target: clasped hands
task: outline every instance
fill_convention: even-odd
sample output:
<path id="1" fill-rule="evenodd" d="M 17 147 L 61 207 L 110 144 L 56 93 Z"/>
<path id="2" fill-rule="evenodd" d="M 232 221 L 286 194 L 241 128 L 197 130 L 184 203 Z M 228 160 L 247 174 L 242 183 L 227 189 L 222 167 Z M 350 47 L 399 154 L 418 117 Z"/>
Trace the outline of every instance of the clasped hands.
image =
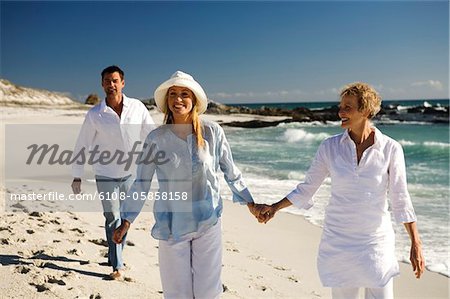
<path id="1" fill-rule="evenodd" d="M 277 211 L 277 210 L 274 205 L 258 204 L 252 203 L 247 204 L 248 207 L 250 212 L 256 217 L 259 223 L 266 223 L 271 219 L 272 219 Z"/>

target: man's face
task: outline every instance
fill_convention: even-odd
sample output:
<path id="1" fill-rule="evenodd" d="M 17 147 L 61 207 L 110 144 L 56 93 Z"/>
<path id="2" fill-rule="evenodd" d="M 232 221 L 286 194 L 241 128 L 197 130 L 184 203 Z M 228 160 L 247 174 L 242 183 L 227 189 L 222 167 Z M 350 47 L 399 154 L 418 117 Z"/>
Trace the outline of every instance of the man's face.
<path id="1" fill-rule="evenodd" d="M 117 71 L 113 73 L 106 73 L 103 78 L 102 81 L 102 86 L 107 96 L 121 94 L 123 89 L 125 85 L 125 81 L 121 79 L 120 75 Z"/>

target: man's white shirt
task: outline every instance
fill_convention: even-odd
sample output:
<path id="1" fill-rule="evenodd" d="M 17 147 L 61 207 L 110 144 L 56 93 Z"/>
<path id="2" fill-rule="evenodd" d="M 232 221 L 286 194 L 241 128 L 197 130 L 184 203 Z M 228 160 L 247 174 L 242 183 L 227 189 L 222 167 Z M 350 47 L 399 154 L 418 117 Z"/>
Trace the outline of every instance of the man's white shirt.
<path id="1" fill-rule="evenodd" d="M 126 163 L 117 162 L 132 158 L 135 164 L 138 155 L 129 156 L 130 151 L 141 151 L 143 143 L 149 132 L 153 130 L 155 126 L 154 122 L 144 104 L 140 101 L 136 99 L 130 98 L 123 94 L 123 109 L 120 118 L 117 114 L 111 107 L 107 106 L 105 100 L 90 109 L 86 116 L 78 137 L 74 152 L 74 156 L 84 150 L 85 160 L 80 157 L 76 161 L 85 163 L 73 163 L 72 172 L 73 177 L 83 177 L 84 169 L 85 164 L 92 164 L 95 175 L 99 175 L 114 178 L 120 178 L 132 174 L 134 167 L 126 167 Z"/>

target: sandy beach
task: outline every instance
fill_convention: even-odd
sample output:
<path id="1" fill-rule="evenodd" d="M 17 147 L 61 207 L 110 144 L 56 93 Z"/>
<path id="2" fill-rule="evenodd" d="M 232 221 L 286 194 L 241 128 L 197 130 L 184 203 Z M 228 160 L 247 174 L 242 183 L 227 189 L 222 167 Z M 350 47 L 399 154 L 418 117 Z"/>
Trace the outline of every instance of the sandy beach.
<path id="1" fill-rule="evenodd" d="M 14 124 L 32 124 L 65 125 L 82 123 L 86 110 L 65 109 L 2 107 L 1 122 L 0 151 L 2 160 L 0 222 L 0 298 L 163 298 L 159 276 L 157 252 L 158 242 L 150 236 L 150 229 L 153 224 L 153 215 L 149 212 L 143 212 L 132 226 L 124 253 L 126 267 L 123 280 L 111 281 L 104 279 L 111 269 L 105 263 L 106 248 L 101 207 L 86 211 L 65 211 L 43 212 L 31 210 L 19 203 L 15 207 L 15 211 L 5 210 L 5 201 L 11 193 L 54 192 L 69 193 L 71 179 L 70 171 L 55 174 L 54 178 L 40 180 L 38 176 L 11 177 L 6 171 L 5 160 L 6 126 Z M 303 217 L 280 212 L 269 224 L 259 224 L 244 206 L 233 204 L 225 197 L 223 219 L 223 262 L 222 281 L 224 285 L 223 298 L 330 298 L 330 290 L 321 286 L 316 267 L 317 249 L 320 241 L 321 229 L 307 222 Z M 401 263 L 401 275 L 394 280 L 395 298 L 449 298 L 449 278 L 427 270 L 420 280 L 416 280 L 409 264 Z M 249 115 L 203 115 L 207 119 L 220 122 L 243 121 L 255 119 L 276 120 L 281 118 Z M 83 186 L 85 193 L 95 192 L 95 182 L 85 182 Z M 162 121 L 162 115 L 153 109 L 152 116 L 158 124 Z M 69 140 L 73 136 L 64 136 Z"/>

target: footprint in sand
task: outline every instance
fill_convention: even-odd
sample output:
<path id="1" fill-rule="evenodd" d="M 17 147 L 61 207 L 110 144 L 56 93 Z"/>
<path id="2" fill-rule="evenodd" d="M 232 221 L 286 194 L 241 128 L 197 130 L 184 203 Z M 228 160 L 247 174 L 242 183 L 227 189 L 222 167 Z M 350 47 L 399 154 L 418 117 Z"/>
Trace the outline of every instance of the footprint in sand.
<path id="1" fill-rule="evenodd" d="M 10 234 L 12 231 L 12 227 L 8 226 L 9 227 L 0 227 L 0 232 L 3 231 L 8 231 Z"/>
<path id="2" fill-rule="evenodd" d="M 270 289 L 270 288 L 263 285 L 258 285 L 257 284 L 256 289 L 260 290 L 264 292 Z"/>
<path id="3" fill-rule="evenodd" d="M 31 285 L 36 287 L 37 292 L 44 292 L 50 290 L 50 289 L 47 285 L 43 284 L 28 283 Z"/>
<path id="4" fill-rule="evenodd" d="M 224 292 L 230 291 L 229 290 L 229 288 L 224 284 L 222 284 L 223 293 Z"/>
<path id="5" fill-rule="evenodd" d="M 100 256 L 104 257 L 108 257 L 108 249 L 102 249 L 104 250 L 100 250 Z"/>
<path id="6" fill-rule="evenodd" d="M 290 269 L 288 268 L 286 268 L 282 266 L 273 266 L 274 269 L 282 271 L 290 271 Z"/>
<path id="7" fill-rule="evenodd" d="M 295 276 L 291 275 L 292 276 L 287 277 L 287 279 L 293 282 L 298 283 L 299 281 Z"/>
<path id="8" fill-rule="evenodd" d="M 32 211 L 34 212 L 29 213 L 29 216 L 36 217 L 43 217 L 44 215 L 44 213 L 42 212 Z"/>
<path id="9" fill-rule="evenodd" d="M 87 232 L 86 231 L 79 228 L 74 228 L 69 231 L 73 231 L 76 232 L 82 236 L 85 236 L 83 235 Z"/>
<path id="10" fill-rule="evenodd" d="M 67 214 L 71 215 L 71 218 L 74 220 L 79 220 L 79 219 L 75 214 L 71 212 L 67 212 Z"/>
<path id="11" fill-rule="evenodd" d="M 236 244 L 234 242 L 226 241 L 225 243 L 226 251 L 234 252 L 238 253 L 240 252 L 238 248 L 237 250 Z"/>
<path id="12" fill-rule="evenodd" d="M 70 250 L 68 250 L 67 253 L 70 254 L 80 256 L 83 254 L 81 250 L 76 248 Z"/>
<path id="13" fill-rule="evenodd" d="M 74 271 L 70 270 L 72 271 L 66 271 L 62 276 L 63 278 L 72 279 L 80 279 L 80 278 L 79 274 Z"/>
<path id="14" fill-rule="evenodd" d="M 58 225 L 61 225 L 61 222 L 57 221 L 59 220 L 53 219 L 49 221 L 51 222 L 50 223 Z"/>
<path id="15" fill-rule="evenodd" d="M 58 279 L 53 276 L 48 276 L 46 279 L 47 282 L 52 284 L 65 285 L 66 285 L 65 281 L 61 279 Z"/>
<path id="16" fill-rule="evenodd" d="M 101 238 L 97 239 L 92 239 L 88 241 L 92 243 L 93 243 L 100 246 L 108 247 L 108 245 L 107 241 Z"/>
<path id="17" fill-rule="evenodd" d="M 249 258 L 256 261 L 260 261 L 262 262 L 266 261 L 266 258 L 263 257 L 258 255 L 257 256 L 253 255 L 247 257 L 249 257 Z"/>
<path id="18" fill-rule="evenodd" d="M 17 266 L 15 269 L 15 272 L 22 274 L 26 274 L 31 271 L 31 268 L 30 268 L 26 266 L 20 265 L 21 266 Z"/>

